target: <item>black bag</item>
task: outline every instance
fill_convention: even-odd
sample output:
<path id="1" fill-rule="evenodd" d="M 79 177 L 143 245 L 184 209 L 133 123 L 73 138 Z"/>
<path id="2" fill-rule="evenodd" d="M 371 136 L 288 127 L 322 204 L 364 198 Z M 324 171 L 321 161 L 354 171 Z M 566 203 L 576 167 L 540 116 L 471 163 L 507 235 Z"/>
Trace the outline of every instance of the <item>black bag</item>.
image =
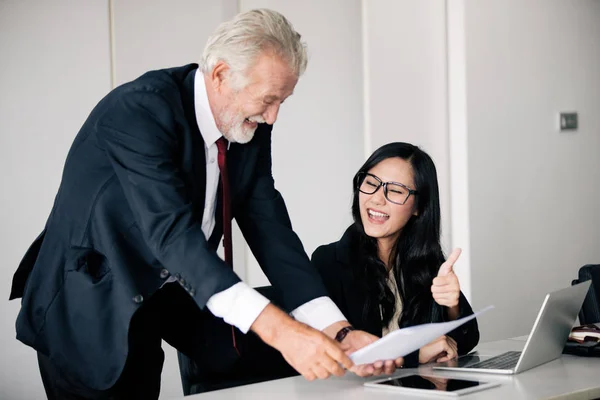
<path id="1" fill-rule="evenodd" d="M 579 314 L 580 325 L 591 324 L 600 322 L 600 264 L 592 265 L 594 264 L 588 264 L 580 267 L 578 274 L 578 279 L 572 281 L 572 285 L 573 285 L 590 280 L 592 281 L 590 288 L 585 299 L 581 310 Z"/>
<path id="2" fill-rule="evenodd" d="M 578 356 L 591 357 L 600 357 L 600 342 L 592 342 L 592 341 L 581 343 L 567 341 L 563 350 L 563 354 L 569 354 Z"/>

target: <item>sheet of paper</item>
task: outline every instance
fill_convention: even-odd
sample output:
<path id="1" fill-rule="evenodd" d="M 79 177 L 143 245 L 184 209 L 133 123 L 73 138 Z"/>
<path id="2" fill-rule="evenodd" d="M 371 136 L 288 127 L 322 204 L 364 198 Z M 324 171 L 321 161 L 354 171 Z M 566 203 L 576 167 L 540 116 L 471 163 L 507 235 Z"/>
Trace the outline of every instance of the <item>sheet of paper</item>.
<path id="1" fill-rule="evenodd" d="M 469 316 L 449 322 L 424 324 L 397 330 L 366 346 L 351 354 L 350 357 L 356 365 L 369 364 L 381 360 L 391 360 L 408 355 L 439 337 L 455 329 L 470 320 L 493 308 L 493 306 L 489 306 Z"/>

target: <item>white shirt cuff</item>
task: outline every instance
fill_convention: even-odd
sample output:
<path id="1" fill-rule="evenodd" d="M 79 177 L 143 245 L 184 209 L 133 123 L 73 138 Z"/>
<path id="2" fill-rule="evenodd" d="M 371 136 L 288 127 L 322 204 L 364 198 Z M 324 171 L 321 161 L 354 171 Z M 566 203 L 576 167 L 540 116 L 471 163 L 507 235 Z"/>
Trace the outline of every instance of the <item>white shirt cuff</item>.
<path id="1" fill-rule="evenodd" d="M 237 327 L 242 333 L 247 333 L 251 326 L 258 316 L 269 303 L 269 300 L 254 289 L 243 282 L 239 282 L 225 290 L 215 294 L 208 299 L 207 307 L 215 316 L 223 318 L 226 322 Z"/>
<path id="2" fill-rule="evenodd" d="M 329 297 L 324 296 L 312 300 L 300 306 L 291 312 L 291 314 L 295 319 L 308 325 L 315 329 L 321 331 L 335 322 L 347 320 L 339 309 Z"/>

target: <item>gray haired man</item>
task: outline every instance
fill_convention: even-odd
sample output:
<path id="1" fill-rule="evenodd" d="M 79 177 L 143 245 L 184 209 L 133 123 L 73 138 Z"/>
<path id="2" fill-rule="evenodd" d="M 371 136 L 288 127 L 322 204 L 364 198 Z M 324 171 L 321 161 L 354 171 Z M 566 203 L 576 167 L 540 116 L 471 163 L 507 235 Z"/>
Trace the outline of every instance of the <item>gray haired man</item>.
<path id="1" fill-rule="evenodd" d="M 252 10 L 222 24 L 209 39 L 200 64 L 149 72 L 113 90 L 95 107 L 77 135 L 66 160 L 62 181 L 51 213 L 41 234 L 28 250 L 14 277 L 11 298 L 22 297 L 22 307 L 17 320 L 17 338 L 37 351 L 41 373 L 49 399 L 158 398 L 163 360 L 161 341 L 166 340 L 205 370 L 226 371 L 236 357 L 244 357 L 241 336 L 251 330 L 265 343 L 280 352 L 288 363 L 309 380 L 344 374 L 343 368 L 356 368 L 333 337 L 349 324 L 328 296 L 317 272 L 313 270 L 300 242 L 293 230 L 283 199 L 274 186 L 271 171 L 271 132 L 282 102 L 291 95 L 308 61 L 300 36 L 283 16 L 270 10 Z M 283 311 L 240 280 L 231 268 L 231 218 L 235 218 L 252 250 L 271 283 Z M 373 340 L 367 333 L 351 331 L 343 344 L 348 352 Z M 216 248 L 224 232 L 226 263 L 217 256 Z M 373 367 L 353 370 L 360 374 L 373 373 Z M 224 321 L 237 328 L 223 333 Z"/>

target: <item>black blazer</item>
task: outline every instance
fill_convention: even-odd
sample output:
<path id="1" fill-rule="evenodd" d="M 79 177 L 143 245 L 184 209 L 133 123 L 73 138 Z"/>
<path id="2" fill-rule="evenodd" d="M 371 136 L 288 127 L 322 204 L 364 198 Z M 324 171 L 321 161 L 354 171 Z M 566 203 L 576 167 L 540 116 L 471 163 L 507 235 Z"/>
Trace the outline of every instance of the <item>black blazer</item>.
<path id="1" fill-rule="evenodd" d="M 207 241 L 201 229 L 205 198 L 206 169 L 204 143 L 197 125 L 194 108 L 194 80 L 197 64 L 150 72 L 110 92 L 93 110 L 75 139 L 67 158 L 60 187 L 44 230 L 27 252 L 14 276 L 11 298 L 23 297 L 16 325 L 18 339 L 49 357 L 58 368 L 94 389 L 106 389 L 113 385 L 121 373 L 127 356 L 129 322 L 135 310 L 173 274 L 201 309 L 213 294 L 231 287 L 240 280 L 215 252 L 221 235 L 221 225 L 218 211 L 215 232 Z M 283 199 L 274 186 L 271 170 L 271 126 L 262 123 L 249 144 L 231 144 L 227 155 L 232 197 L 232 212 L 256 258 L 274 287 L 283 308 L 291 310 L 308 301 L 327 294 L 319 276 L 311 265 L 299 239 L 293 231 Z"/>
<path id="2" fill-rule="evenodd" d="M 312 262 L 316 267 L 321 275 L 331 298 L 354 327 L 380 337 L 382 336 L 382 323 L 379 309 L 377 305 L 364 316 L 363 310 L 368 296 L 363 286 L 359 284 L 354 272 L 360 259 L 357 247 L 358 239 L 356 229 L 352 226 L 345 231 L 340 241 L 318 247 L 312 255 Z M 477 322 L 473 319 L 448 334 L 457 342 L 459 355 L 466 354 L 476 346 L 479 340 L 479 334 Z M 433 301 L 426 322 L 443 322 L 447 320 L 446 309 Z M 461 292 L 459 303 L 459 318 L 473 314 L 470 304 Z M 413 367 L 418 365 L 418 351 L 405 357 L 405 366 Z M 417 324 L 413 322 L 406 321 L 401 328 Z"/>

